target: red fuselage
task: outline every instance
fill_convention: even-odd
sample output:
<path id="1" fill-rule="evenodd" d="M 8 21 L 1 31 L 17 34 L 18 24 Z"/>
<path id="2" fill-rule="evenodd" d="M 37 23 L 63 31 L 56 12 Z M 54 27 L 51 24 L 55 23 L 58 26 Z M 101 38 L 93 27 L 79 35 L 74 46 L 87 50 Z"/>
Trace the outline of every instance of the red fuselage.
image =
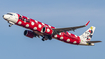
<path id="1" fill-rule="evenodd" d="M 31 30 L 37 34 L 40 35 L 44 36 L 42 35 L 51 35 L 52 37 L 53 38 L 54 38 L 61 41 L 72 44 L 76 44 L 76 45 L 80 44 L 81 41 L 79 36 L 77 36 L 71 33 L 65 32 L 67 33 L 63 32 L 62 32 L 58 34 L 54 35 L 51 34 L 53 34 L 53 30 L 51 29 L 55 29 L 55 27 L 42 23 L 38 21 L 32 19 L 18 14 L 18 20 L 16 24 L 17 25 L 24 27 Z M 42 28 L 43 30 L 43 28 L 47 29 L 43 32 Z"/>

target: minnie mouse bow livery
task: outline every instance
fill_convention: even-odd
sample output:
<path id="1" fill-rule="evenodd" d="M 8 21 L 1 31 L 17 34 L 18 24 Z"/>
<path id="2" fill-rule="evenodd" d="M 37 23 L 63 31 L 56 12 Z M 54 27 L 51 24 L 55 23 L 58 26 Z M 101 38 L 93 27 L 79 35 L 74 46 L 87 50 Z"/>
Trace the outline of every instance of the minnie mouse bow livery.
<path id="1" fill-rule="evenodd" d="M 70 27 L 64 28 L 56 28 L 47 24 L 43 23 L 27 17 L 19 14 L 17 13 L 8 13 L 4 15 L 3 14 L 3 18 L 10 24 L 9 27 L 10 27 L 15 24 L 16 25 L 29 29 L 30 30 L 25 30 L 24 33 L 25 36 L 30 38 L 39 37 L 41 36 L 42 37 L 42 41 L 49 40 L 53 39 L 52 38 L 56 39 L 60 41 L 62 41 L 66 43 L 77 45 L 81 45 L 92 46 L 94 45 L 94 43 L 102 42 L 100 41 L 90 41 L 92 37 L 95 30 L 95 28 L 96 27 L 92 26 L 85 32 L 80 36 L 78 36 L 68 32 L 69 31 L 73 31 L 80 28 L 86 27 L 89 23 L 91 21 L 88 21 L 85 25 L 79 26 Z"/>

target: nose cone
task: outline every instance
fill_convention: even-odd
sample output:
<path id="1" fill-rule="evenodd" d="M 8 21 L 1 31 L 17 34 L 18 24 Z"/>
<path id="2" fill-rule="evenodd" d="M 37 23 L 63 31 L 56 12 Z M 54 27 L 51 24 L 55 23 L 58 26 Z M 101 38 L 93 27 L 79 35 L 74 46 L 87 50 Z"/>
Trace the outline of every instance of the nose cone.
<path id="1" fill-rule="evenodd" d="M 5 20 L 9 19 L 10 15 L 3 15 L 3 17 Z"/>

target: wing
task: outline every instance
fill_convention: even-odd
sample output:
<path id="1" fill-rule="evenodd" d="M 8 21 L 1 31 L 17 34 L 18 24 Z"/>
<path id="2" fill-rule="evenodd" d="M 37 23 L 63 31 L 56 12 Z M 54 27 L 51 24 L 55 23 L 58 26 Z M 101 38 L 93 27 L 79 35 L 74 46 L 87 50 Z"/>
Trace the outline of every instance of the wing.
<path id="1" fill-rule="evenodd" d="M 87 41 L 87 43 L 96 43 L 101 42 L 103 41 Z"/>
<path id="2" fill-rule="evenodd" d="M 89 24 L 90 21 L 88 21 L 85 25 L 72 27 L 63 28 L 59 28 L 53 29 L 54 33 L 52 34 L 57 34 L 61 32 L 72 31 L 73 31 L 80 28 L 85 27 Z"/>

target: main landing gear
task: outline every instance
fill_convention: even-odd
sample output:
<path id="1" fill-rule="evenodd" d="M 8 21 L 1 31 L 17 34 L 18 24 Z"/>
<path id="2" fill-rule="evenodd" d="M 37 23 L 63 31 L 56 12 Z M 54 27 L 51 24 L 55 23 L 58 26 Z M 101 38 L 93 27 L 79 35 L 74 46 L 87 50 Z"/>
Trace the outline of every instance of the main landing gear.
<path id="1" fill-rule="evenodd" d="M 49 40 L 47 39 L 52 40 L 52 37 L 50 36 L 44 36 L 42 39 L 42 41 Z"/>
<path id="2" fill-rule="evenodd" d="M 46 40 L 43 36 L 42 41 L 48 40 L 47 39 Z"/>

